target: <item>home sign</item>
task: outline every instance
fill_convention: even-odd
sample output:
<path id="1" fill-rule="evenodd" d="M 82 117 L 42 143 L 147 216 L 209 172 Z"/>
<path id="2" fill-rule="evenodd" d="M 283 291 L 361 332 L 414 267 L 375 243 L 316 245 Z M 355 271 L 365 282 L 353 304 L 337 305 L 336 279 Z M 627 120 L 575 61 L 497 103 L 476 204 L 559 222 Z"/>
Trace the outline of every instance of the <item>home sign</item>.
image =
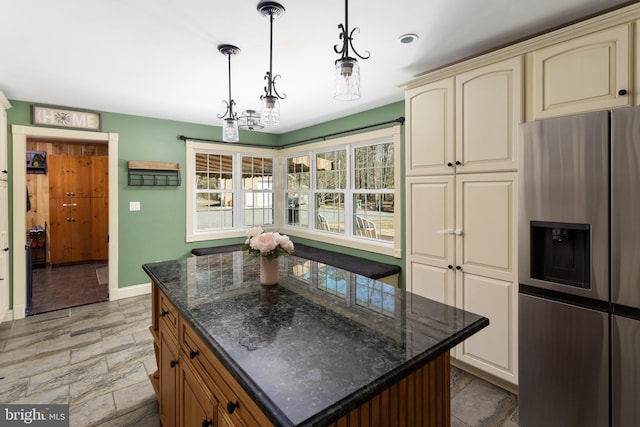
<path id="1" fill-rule="evenodd" d="M 73 110 L 34 105 L 32 107 L 32 120 L 33 124 L 38 125 L 54 126 L 68 128 L 91 130 L 97 131 L 101 130 L 101 118 L 99 113 L 88 111 Z"/>

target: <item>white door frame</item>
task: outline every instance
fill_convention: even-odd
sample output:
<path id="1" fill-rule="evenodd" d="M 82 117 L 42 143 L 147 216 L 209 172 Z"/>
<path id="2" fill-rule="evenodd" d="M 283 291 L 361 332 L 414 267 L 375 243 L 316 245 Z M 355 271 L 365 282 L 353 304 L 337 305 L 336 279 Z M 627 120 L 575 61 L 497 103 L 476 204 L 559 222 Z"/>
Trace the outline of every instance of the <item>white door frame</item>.
<path id="1" fill-rule="evenodd" d="M 13 296 L 12 313 L 14 319 L 24 318 L 26 306 L 26 256 L 24 248 L 26 243 L 26 168 L 25 164 L 27 139 L 31 137 L 56 140 L 72 140 L 103 143 L 108 144 L 109 202 L 108 223 L 109 243 L 108 247 L 109 267 L 109 300 L 117 299 L 118 293 L 118 187 L 117 183 L 118 173 L 118 133 L 112 133 L 94 132 L 18 125 L 12 125 L 13 146 L 13 165 L 12 169 L 13 185 L 12 205 L 13 209 L 13 269 L 12 282 Z"/>

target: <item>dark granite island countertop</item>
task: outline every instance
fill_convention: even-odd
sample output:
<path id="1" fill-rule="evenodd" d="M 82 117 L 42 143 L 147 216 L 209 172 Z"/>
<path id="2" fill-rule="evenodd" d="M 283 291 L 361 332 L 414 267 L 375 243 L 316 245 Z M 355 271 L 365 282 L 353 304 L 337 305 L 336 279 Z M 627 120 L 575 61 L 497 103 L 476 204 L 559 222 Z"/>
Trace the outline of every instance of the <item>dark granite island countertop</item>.
<path id="1" fill-rule="evenodd" d="M 489 324 L 487 318 L 430 300 L 363 276 L 320 263 L 295 256 L 280 258 L 280 284 L 273 286 L 259 285 L 259 261 L 242 252 L 232 252 L 143 265 L 143 269 L 265 414 L 275 425 L 292 426 L 323 425 L 333 422 L 387 387 L 433 360 Z"/>

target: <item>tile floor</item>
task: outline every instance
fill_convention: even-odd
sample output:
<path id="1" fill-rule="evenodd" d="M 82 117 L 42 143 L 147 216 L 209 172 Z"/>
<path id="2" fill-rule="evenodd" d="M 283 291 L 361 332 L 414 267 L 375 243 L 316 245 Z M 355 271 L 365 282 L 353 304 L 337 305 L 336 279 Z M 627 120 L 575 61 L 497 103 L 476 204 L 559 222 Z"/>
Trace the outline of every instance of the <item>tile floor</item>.
<path id="1" fill-rule="evenodd" d="M 38 268 L 33 269 L 33 280 L 32 303 L 29 315 L 37 314 L 67 308 L 89 304 L 108 300 L 108 284 L 99 284 L 97 279 L 96 270 L 107 265 L 106 263 L 89 263 L 85 264 Z"/>
<path id="2" fill-rule="evenodd" d="M 147 375 L 156 370 L 151 334 L 148 329 L 151 321 L 151 303 L 149 295 L 116 301 L 105 302 L 50 312 L 0 324 L 0 403 L 70 404 L 70 425 L 74 427 L 102 426 L 106 427 L 127 426 L 146 427 L 159 425 L 157 401 Z M 452 368 L 451 383 L 452 427 L 517 427 L 517 400 L 514 395 L 456 368 Z"/>

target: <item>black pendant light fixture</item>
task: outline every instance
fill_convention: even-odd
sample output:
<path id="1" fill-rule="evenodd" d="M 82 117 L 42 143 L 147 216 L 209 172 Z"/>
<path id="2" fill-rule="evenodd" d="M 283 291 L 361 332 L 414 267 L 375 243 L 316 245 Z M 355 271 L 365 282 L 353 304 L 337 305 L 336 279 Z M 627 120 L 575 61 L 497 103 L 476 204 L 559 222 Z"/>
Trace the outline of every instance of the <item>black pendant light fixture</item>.
<path id="1" fill-rule="evenodd" d="M 286 99 L 286 95 L 282 96 L 278 93 L 275 87 L 275 81 L 281 75 L 273 75 L 272 69 L 273 59 L 273 21 L 278 18 L 284 15 L 285 9 L 281 4 L 271 1 L 263 1 L 258 4 L 257 9 L 261 14 L 269 18 L 270 24 L 270 37 L 269 68 L 264 78 L 267 82 L 267 86 L 265 86 L 265 94 L 260 97 L 262 101 L 262 110 L 260 114 L 260 122 L 263 126 L 272 127 L 278 126 L 280 122 L 280 112 L 279 99 Z"/>
<path id="2" fill-rule="evenodd" d="M 223 101 L 227 106 L 225 114 L 216 116 L 220 119 L 224 119 L 224 122 L 222 132 L 222 138 L 224 142 L 238 142 L 239 140 L 238 120 L 237 115 L 233 110 L 235 103 L 231 95 L 231 56 L 236 55 L 240 53 L 240 49 L 234 45 L 226 44 L 222 44 L 217 47 L 219 52 L 228 57 L 228 82 L 229 96 L 228 101 L 224 100 Z"/>
<path id="3" fill-rule="evenodd" d="M 360 98 L 360 74 L 359 65 L 357 59 L 349 55 L 349 47 L 354 55 L 365 60 L 370 57 L 370 53 L 367 51 L 365 56 L 359 54 L 353 46 L 353 35 L 356 29 L 359 33 L 360 29 L 356 27 L 349 33 L 348 14 L 348 0 L 345 0 L 345 24 L 339 24 L 338 28 L 341 30 L 340 38 L 343 46 L 339 48 L 340 44 L 334 45 L 334 51 L 342 56 L 335 61 L 335 86 L 334 99 L 339 100 L 355 100 Z"/>

